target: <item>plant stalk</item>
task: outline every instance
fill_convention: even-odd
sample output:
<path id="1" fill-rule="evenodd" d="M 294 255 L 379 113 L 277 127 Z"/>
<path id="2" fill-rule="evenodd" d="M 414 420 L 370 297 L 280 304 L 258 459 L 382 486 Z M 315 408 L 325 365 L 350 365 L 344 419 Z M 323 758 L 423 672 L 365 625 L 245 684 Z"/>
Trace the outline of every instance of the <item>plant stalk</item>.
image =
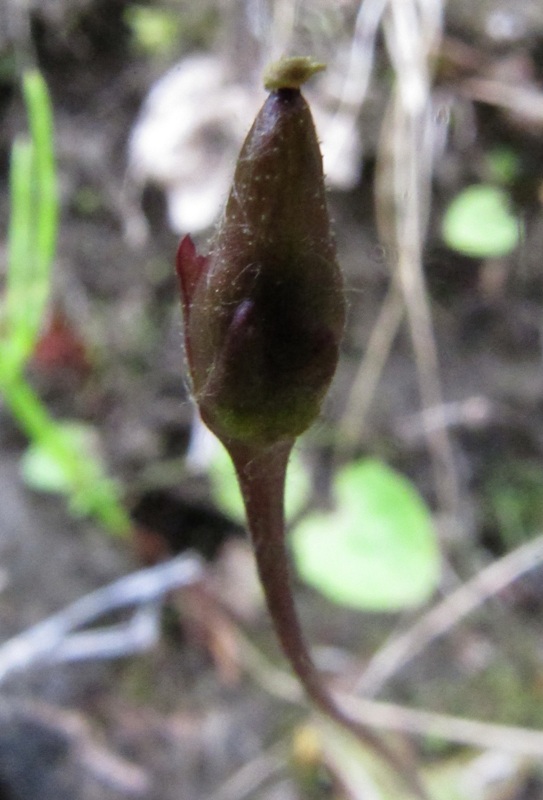
<path id="1" fill-rule="evenodd" d="M 371 748 L 395 769 L 417 798 L 428 800 L 428 796 L 413 767 L 338 704 L 324 682 L 312 658 L 304 636 L 296 608 L 291 585 L 289 559 L 285 542 L 284 495 L 287 464 L 294 441 L 284 441 L 256 454 L 248 448 L 233 444 L 228 448 L 235 465 L 243 497 L 259 575 L 276 635 L 284 652 L 307 695 L 319 710 L 353 735 L 362 744 Z"/>

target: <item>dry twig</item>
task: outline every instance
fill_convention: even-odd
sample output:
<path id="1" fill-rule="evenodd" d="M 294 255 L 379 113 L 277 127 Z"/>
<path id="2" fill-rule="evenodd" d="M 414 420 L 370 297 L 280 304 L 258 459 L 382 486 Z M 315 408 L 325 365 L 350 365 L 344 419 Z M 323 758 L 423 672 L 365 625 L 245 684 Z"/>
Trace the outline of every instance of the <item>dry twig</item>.
<path id="1" fill-rule="evenodd" d="M 417 620 L 410 628 L 391 639 L 371 660 L 357 686 L 357 692 L 374 695 L 401 669 L 424 649 L 433 640 L 447 632 L 466 616 L 491 597 L 497 594 L 510 585 L 522 575 L 539 565 L 543 562 L 543 535 L 527 543 L 481 570 L 469 580 L 451 593 Z"/>
<path id="2" fill-rule="evenodd" d="M 520 727 L 496 724 L 406 707 L 398 704 L 362 698 L 346 691 L 336 691 L 335 695 L 339 701 L 365 725 L 378 729 L 422 737 L 435 737 L 443 740 L 486 750 L 491 749 L 539 758 L 543 758 L 543 732 Z M 271 664 L 239 629 L 239 642 L 242 665 L 255 681 L 270 693 L 286 702 L 300 704 L 304 701 L 302 692 L 296 681 L 287 673 Z M 543 556 L 543 536 L 539 542 L 539 548 Z"/>
<path id="3" fill-rule="evenodd" d="M 132 573 L 79 599 L 61 611 L 9 640 L 0 647 L 0 683 L 13 673 L 44 663 L 55 663 L 79 660 L 116 658 L 148 649 L 156 642 L 159 632 L 159 615 L 161 598 L 171 590 L 194 583 L 202 577 L 202 561 L 195 556 L 184 553 L 168 562 Z M 85 631 L 77 631 L 105 614 L 134 605 L 138 609 L 128 622 Z"/>

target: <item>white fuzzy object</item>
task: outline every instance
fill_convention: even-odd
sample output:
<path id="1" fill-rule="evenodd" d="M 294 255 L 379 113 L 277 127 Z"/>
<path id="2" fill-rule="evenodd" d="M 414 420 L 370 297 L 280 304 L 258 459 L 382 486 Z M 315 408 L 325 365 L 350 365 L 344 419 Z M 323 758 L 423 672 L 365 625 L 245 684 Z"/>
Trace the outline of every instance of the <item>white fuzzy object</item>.
<path id="1" fill-rule="evenodd" d="M 163 188 L 167 199 L 169 221 L 174 233 L 199 232 L 208 228 L 216 221 L 228 193 L 238 152 L 245 136 L 264 98 L 264 92 L 251 85 L 232 81 L 220 57 L 207 54 L 190 55 L 165 74 L 151 89 L 131 134 L 128 155 L 130 177 L 140 188 L 149 182 Z M 356 182 L 360 153 L 358 134 L 351 120 L 324 110 L 316 97 L 311 96 L 310 100 L 322 144 L 324 163 L 328 184 L 334 188 L 348 189 Z"/>

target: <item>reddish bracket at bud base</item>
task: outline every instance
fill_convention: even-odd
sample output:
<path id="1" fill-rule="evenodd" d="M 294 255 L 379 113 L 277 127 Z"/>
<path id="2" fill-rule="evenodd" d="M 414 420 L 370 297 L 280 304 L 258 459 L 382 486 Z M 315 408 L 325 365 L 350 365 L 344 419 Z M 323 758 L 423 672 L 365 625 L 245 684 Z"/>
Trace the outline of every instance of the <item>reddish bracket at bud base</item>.
<path id="1" fill-rule="evenodd" d="M 184 315 L 188 317 L 191 303 L 195 288 L 200 278 L 205 271 L 208 261 L 207 257 L 198 254 L 191 236 L 188 234 L 182 238 L 178 247 L 176 258 L 176 270 L 180 285 L 180 292 Z"/>
<path id="2" fill-rule="evenodd" d="M 181 239 L 176 256 L 176 271 L 179 283 L 183 314 L 185 337 L 185 347 L 189 368 L 192 360 L 188 321 L 190 314 L 190 309 L 195 289 L 200 279 L 206 270 L 209 258 L 198 254 L 191 236 L 187 234 Z"/>

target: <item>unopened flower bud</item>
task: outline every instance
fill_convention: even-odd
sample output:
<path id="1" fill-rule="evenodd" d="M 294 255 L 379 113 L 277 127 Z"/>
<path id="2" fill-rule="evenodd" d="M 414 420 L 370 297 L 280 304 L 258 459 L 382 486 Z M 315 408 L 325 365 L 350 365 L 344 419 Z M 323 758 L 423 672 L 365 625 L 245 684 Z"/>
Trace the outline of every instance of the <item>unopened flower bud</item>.
<path id="1" fill-rule="evenodd" d="M 208 257 L 198 256 L 189 236 L 180 243 L 177 261 L 183 303 L 186 347 L 194 394 L 205 423 L 224 441 L 235 441 L 252 446 L 265 446 L 300 435 L 315 419 L 336 367 L 345 314 L 342 278 L 336 259 L 326 204 L 321 155 L 310 110 L 298 86 L 320 67 L 304 59 L 290 59 L 275 67 L 266 83 L 273 88 L 247 136 L 237 162 L 232 189 Z"/>

